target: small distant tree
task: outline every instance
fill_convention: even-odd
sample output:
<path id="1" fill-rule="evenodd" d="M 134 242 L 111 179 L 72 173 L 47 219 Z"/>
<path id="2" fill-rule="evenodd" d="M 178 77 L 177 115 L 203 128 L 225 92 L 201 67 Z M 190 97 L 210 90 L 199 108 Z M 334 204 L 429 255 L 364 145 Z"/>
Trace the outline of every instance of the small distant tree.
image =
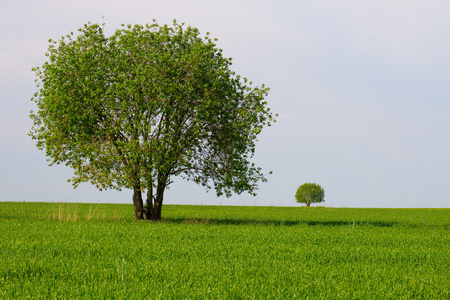
<path id="1" fill-rule="evenodd" d="M 325 192 L 323 188 L 319 185 L 315 183 L 305 183 L 298 188 L 296 193 L 295 196 L 297 202 L 300 203 L 305 203 L 307 207 L 310 207 L 311 203 L 317 203 L 324 202 L 324 198 Z"/>

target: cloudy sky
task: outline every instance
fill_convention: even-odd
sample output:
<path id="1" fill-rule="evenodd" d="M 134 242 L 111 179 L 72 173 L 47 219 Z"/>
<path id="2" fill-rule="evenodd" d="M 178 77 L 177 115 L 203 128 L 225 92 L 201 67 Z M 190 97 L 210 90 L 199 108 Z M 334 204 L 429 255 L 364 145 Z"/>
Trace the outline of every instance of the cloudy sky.
<path id="1" fill-rule="evenodd" d="M 0 5 L 0 201 L 43 201 L 132 203 L 130 190 L 99 192 L 87 183 L 74 190 L 66 181 L 73 172 L 65 166 L 48 166 L 43 152 L 38 150 L 28 135 L 31 125 L 29 111 L 36 108 L 30 99 L 36 90 L 32 68 L 43 64 L 49 38 L 56 39 L 81 27 L 89 21 L 96 23 L 106 22 L 106 30 L 109 35 L 122 24 L 146 24 L 155 19 L 161 24 L 171 24 L 173 19 L 198 28 L 204 34 L 210 31 L 227 57 L 233 57 L 233 70 L 259 85 L 264 83 L 272 89 L 267 99 L 272 110 L 279 114 L 278 122 L 261 133 L 254 161 L 267 172 L 273 170 L 268 183 L 262 183 L 257 197 L 242 195 L 229 198 L 216 198 L 214 191 L 208 192 L 191 182 L 175 181 L 164 198 L 167 204 L 276 205 L 288 206 L 296 205 L 294 195 L 299 185 L 306 182 L 317 182 L 325 188 L 326 207 L 450 207 L 450 32 L 450 1 L 392 1 L 388 0 L 358 1 L 289 1 L 239 0 L 235 1 L 131 0 L 124 1 L 114 0 L 1 0 Z"/>

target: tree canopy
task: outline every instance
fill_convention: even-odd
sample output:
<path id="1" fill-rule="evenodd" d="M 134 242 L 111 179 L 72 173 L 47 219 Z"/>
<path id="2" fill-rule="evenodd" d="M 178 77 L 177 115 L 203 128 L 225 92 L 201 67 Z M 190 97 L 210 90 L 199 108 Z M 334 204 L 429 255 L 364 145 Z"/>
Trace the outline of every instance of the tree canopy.
<path id="1" fill-rule="evenodd" d="M 315 183 L 306 183 L 298 187 L 295 197 L 297 202 L 301 203 L 305 203 L 308 208 L 312 203 L 319 203 L 324 201 L 325 192 L 323 188 L 319 185 Z"/>
<path id="2" fill-rule="evenodd" d="M 173 26 L 160 25 L 155 21 L 149 25 L 124 25 L 109 37 L 105 36 L 103 26 L 89 23 L 79 30 L 77 35 L 71 33 L 57 41 L 49 40 L 50 45 L 46 54 L 49 59 L 40 67 L 34 68 L 38 90 L 32 99 L 39 109 L 30 115 L 34 124 L 30 134 L 37 142 L 37 147 L 45 150 L 51 164 L 64 163 L 74 169 L 74 175 L 70 180 L 76 188 L 81 182 L 90 182 L 99 189 L 132 189 L 135 218 L 160 219 L 164 191 L 171 182 L 171 176 L 180 176 L 228 197 L 234 192 L 255 194 L 258 182 L 266 180 L 260 168 L 250 161 L 254 154 L 256 137 L 265 125 L 269 126 L 274 120 L 265 100 L 269 90 L 266 86 L 253 87 L 252 83 L 230 69 L 232 59 L 225 57 L 207 33 L 202 39 L 198 29 L 174 21 Z M 143 205 L 142 194 L 147 190 L 147 204 Z"/>

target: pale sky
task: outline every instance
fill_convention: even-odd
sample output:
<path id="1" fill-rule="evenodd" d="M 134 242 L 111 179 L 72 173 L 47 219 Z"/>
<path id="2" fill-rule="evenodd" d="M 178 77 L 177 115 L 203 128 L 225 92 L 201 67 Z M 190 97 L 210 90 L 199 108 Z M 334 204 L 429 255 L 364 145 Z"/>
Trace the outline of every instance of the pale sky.
<path id="1" fill-rule="evenodd" d="M 96 23 L 106 22 L 106 30 L 109 35 L 122 24 L 146 24 L 155 19 L 161 24 L 172 24 L 173 19 L 198 28 L 203 36 L 207 31 L 216 38 L 225 55 L 233 58 L 233 70 L 259 85 L 263 83 L 272 88 L 267 99 L 272 111 L 279 114 L 278 122 L 261 133 L 254 161 L 268 173 L 269 182 L 260 184 L 258 196 L 243 195 L 217 198 L 213 189 L 207 193 L 202 187 L 178 179 L 165 194 L 165 204 L 244 205 L 298 206 L 294 197 L 297 187 L 306 182 L 316 182 L 325 189 L 325 206 L 340 207 L 450 207 L 450 1 L 393 1 L 389 0 L 355 1 L 283 1 L 243 0 L 223 1 L 76 0 L 0 0 L 0 201 L 48 201 L 106 203 L 133 203 L 131 190 L 99 192 L 87 182 L 75 190 L 66 180 L 72 175 L 72 170 L 64 166 L 48 166 L 44 152 L 37 149 L 28 134 L 32 125 L 28 112 L 36 107 L 30 99 L 36 90 L 32 67 L 43 65 L 49 38 L 56 39 L 80 28 L 89 21 Z"/>

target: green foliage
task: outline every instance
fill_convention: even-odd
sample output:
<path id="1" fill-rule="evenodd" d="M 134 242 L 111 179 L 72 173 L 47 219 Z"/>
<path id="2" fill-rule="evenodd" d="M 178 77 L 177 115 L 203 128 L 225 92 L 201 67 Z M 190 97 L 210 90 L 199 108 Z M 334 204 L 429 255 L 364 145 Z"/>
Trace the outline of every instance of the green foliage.
<path id="1" fill-rule="evenodd" d="M 64 163 L 74 169 L 74 176 L 71 180 L 75 187 L 82 182 L 90 182 L 100 189 L 112 189 L 130 188 L 137 192 L 147 189 L 153 197 L 161 197 L 172 176 L 180 176 L 209 188 L 214 187 L 218 195 L 247 192 L 255 194 L 258 181 L 266 181 L 260 169 L 250 162 L 255 150 L 255 141 L 262 128 L 274 121 L 264 98 L 269 90 L 266 86 L 254 87 L 246 78 L 242 78 L 230 69 L 232 58 L 225 58 L 208 35 L 201 39 L 198 29 L 178 24 L 174 21 L 173 27 L 159 25 L 155 22 L 150 25 L 125 26 L 110 37 L 106 37 L 101 26 L 89 23 L 79 30 L 78 37 L 71 34 L 63 37 L 58 41 L 51 40 L 47 53 L 48 59 L 41 68 L 34 68 L 38 89 L 32 100 L 38 105 L 38 111 L 31 113 L 34 125 L 30 134 L 37 142 L 38 147 L 45 150 L 52 164 Z M 153 187 L 157 187 L 157 192 L 153 194 Z"/>
<path id="2" fill-rule="evenodd" d="M 301 203 L 305 203 L 308 207 L 313 203 L 319 203 L 324 201 L 325 192 L 323 188 L 319 185 L 315 183 L 305 183 L 298 188 L 296 193 L 295 196 L 297 202 Z"/>
<path id="3" fill-rule="evenodd" d="M 144 223 L 135 221 L 126 212 L 130 205 L 114 204 L 35 203 L 0 203 L 0 299 L 67 299 L 71 298 L 142 299 L 404 299 L 448 299 L 450 295 L 450 249 L 450 209 L 381 209 L 262 207 L 167 206 L 163 222 Z"/>

